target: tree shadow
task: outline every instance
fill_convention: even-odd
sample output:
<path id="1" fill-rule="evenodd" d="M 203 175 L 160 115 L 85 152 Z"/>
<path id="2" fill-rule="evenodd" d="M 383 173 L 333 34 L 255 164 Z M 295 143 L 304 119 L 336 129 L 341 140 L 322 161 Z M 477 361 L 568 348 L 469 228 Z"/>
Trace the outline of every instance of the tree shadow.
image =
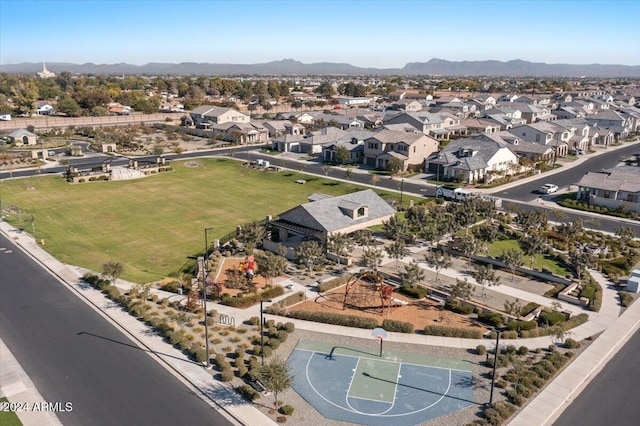
<path id="1" fill-rule="evenodd" d="M 172 355 L 156 351 L 141 348 L 135 345 L 124 342 L 119 341 L 114 339 L 98 335 L 88 332 L 81 331 L 77 333 L 78 336 L 82 336 L 84 335 L 104 340 L 109 342 L 114 343 L 145 352 L 168 357 L 181 361 L 189 363 L 199 365 L 203 365 L 197 362 L 187 359 L 182 358 Z"/>

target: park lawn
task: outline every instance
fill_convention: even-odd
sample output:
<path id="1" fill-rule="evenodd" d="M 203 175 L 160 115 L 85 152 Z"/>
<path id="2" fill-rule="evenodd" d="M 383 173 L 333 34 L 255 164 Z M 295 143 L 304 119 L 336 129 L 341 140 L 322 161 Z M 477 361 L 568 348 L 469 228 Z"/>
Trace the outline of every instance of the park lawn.
<path id="1" fill-rule="evenodd" d="M 18 417 L 16 413 L 11 411 L 0 411 L 0 425 L 7 426 L 22 426 L 22 424 Z M 4 397 L 0 398 L 0 403 L 8 402 L 7 398 Z"/>
<path id="2" fill-rule="evenodd" d="M 541 270 L 546 269 L 556 275 L 562 276 L 571 273 L 551 259 L 545 257 L 544 255 L 539 254 L 534 257 L 533 267 Z M 518 241 L 514 240 L 499 240 L 492 243 L 489 248 L 489 256 L 496 258 L 500 256 L 503 251 L 507 251 L 510 249 L 516 249 L 522 251 Z M 523 253 L 522 256 L 523 262 L 523 266 L 527 268 L 531 268 L 530 258 Z"/>
<path id="3" fill-rule="evenodd" d="M 96 182 L 71 185 L 58 176 L 47 176 L 24 179 L 7 180 L 0 183 L 0 193 L 6 220 L 13 225 L 35 234 L 35 239 L 45 241 L 45 249 L 62 262 L 84 267 L 99 272 L 105 262 L 112 260 L 124 263 L 122 278 L 135 282 L 150 282 L 178 272 L 187 264 L 192 262 L 189 257 L 202 253 L 204 246 L 204 228 L 213 227 L 207 234 L 210 240 L 227 235 L 239 225 L 280 213 L 307 201 L 307 197 L 314 192 L 338 195 L 362 189 L 353 184 L 329 180 L 290 171 L 271 173 L 243 168 L 238 161 L 228 159 L 199 159 L 200 167 L 187 167 L 185 161 L 172 162 L 173 172 L 161 173 L 142 179 L 113 182 Z M 378 190 L 379 196 L 397 199 L 399 194 Z M 7 213 L 7 206 L 17 206 L 23 214 Z M 297 179 L 306 179 L 306 185 L 295 184 Z M 35 218 L 33 226 L 29 220 L 33 214 Z"/>

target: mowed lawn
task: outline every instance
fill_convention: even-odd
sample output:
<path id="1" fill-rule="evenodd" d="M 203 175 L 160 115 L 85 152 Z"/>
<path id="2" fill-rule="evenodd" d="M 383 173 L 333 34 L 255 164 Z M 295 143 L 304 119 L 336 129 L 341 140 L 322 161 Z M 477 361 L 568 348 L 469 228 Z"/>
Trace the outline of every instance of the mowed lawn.
<path id="1" fill-rule="evenodd" d="M 71 185 L 58 176 L 51 176 L 4 181 L 0 183 L 0 193 L 5 211 L 5 220 L 32 233 L 31 214 L 35 217 L 35 236 L 38 241 L 45 239 L 45 249 L 62 262 L 100 271 L 104 262 L 111 260 L 124 262 L 125 268 L 122 278 L 136 282 L 154 281 L 177 272 L 189 261 L 189 257 L 204 252 L 204 227 L 214 227 L 208 234 L 210 240 L 224 236 L 241 224 L 263 219 L 269 214 L 275 217 L 282 212 L 306 201 L 308 196 L 315 192 L 337 195 L 362 189 L 349 183 L 332 181 L 290 171 L 270 173 L 242 168 L 239 162 L 229 159 L 197 159 L 203 167 L 187 167 L 184 161 L 172 162 L 174 171 L 136 180 L 112 182 L 96 182 Z M 7 213 L 7 206 L 15 206 L 24 212 L 20 215 Z M 398 198 L 396 193 L 388 193 L 377 191 L 385 198 Z M 299 179 L 307 179 L 305 186 L 294 182 Z"/>

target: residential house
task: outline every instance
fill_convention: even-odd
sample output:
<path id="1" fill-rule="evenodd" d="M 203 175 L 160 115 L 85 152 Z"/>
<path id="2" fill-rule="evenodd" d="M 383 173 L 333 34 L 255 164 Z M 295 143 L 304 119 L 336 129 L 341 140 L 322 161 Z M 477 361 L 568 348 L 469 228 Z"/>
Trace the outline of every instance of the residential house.
<path id="1" fill-rule="evenodd" d="M 271 140 L 273 149 L 283 152 L 300 152 L 300 143 L 304 140 L 304 136 L 300 134 L 293 135 L 286 133 Z"/>
<path id="2" fill-rule="evenodd" d="M 275 138 L 280 136 L 284 134 L 299 135 L 304 135 L 306 131 L 305 127 L 300 124 L 295 124 L 288 120 L 270 120 L 262 122 L 262 126 L 267 129 L 269 138 Z"/>
<path id="3" fill-rule="evenodd" d="M 516 101 L 517 107 L 521 113 L 521 117 L 527 120 L 527 123 L 533 123 L 539 121 L 552 121 L 556 119 L 556 116 L 552 115 L 550 108 L 546 107 L 547 106 L 535 105 Z"/>
<path id="4" fill-rule="evenodd" d="M 54 104 L 53 102 L 43 101 L 37 101 L 36 104 L 36 114 L 39 115 L 54 115 L 55 113 L 55 109 Z"/>
<path id="5" fill-rule="evenodd" d="M 371 103 L 372 99 L 367 97 L 342 97 L 337 99 L 340 105 L 349 106 L 357 106 L 368 105 Z"/>
<path id="6" fill-rule="evenodd" d="M 511 149 L 508 143 L 492 140 L 484 134 L 473 138 L 460 139 L 451 141 L 448 145 L 439 152 L 432 155 L 425 160 L 425 169 L 437 175 L 438 179 L 451 180 L 470 184 L 478 182 L 488 182 L 495 176 L 509 174 L 518 163 L 518 157 Z"/>
<path id="7" fill-rule="evenodd" d="M 584 200 L 591 205 L 603 206 L 613 209 L 622 208 L 640 213 L 640 167 L 634 166 L 621 166 L 616 168 L 595 172 L 588 172 L 576 184 L 579 188 L 576 198 L 580 200 Z"/>
<path id="8" fill-rule="evenodd" d="M 202 128 L 206 128 L 212 125 L 218 124 L 233 123 L 244 124 L 250 122 L 250 116 L 240 112 L 231 108 L 221 107 L 209 105 L 203 105 L 190 112 L 190 115 L 197 127 Z"/>
<path id="9" fill-rule="evenodd" d="M 133 113 L 133 108 L 129 106 L 123 105 L 117 102 L 111 102 L 113 103 L 108 103 L 106 107 L 110 115 L 129 115 Z"/>
<path id="10" fill-rule="evenodd" d="M 400 110 L 408 112 L 414 112 L 422 110 L 424 107 L 422 103 L 417 100 L 413 99 L 401 99 L 393 103 L 394 110 Z"/>
<path id="11" fill-rule="evenodd" d="M 495 103 L 510 102 L 514 102 L 521 96 L 514 94 L 503 94 L 497 98 L 497 102 Z"/>
<path id="12" fill-rule="evenodd" d="M 259 123 L 242 123 L 224 122 L 226 123 L 219 124 L 209 123 L 209 128 L 216 137 L 219 137 L 223 140 L 240 144 L 245 144 L 266 143 L 268 140 L 268 130 Z"/>
<path id="13" fill-rule="evenodd" d="M 627 119 L 619 112 L 612 110 L 600 110 L 595 113 L 587 116 L 584 118 L 592 125 L 611 130 L 614 134 L 616 140 L 625 139 L 628 135 L 629 131 Z"/>
<path id="14" fill-rule="evenodd" d="M 506 131 L 502 131 L 498 133 L 485 133 L 479 136 L 486 139 L 509 144 L 510 149 L 521 159 L 524 158 L 528 159 L 532 165 L 536 163 L 543 162 L 551 165 L 554 160 L 554 147 L 522 140 Z M 520 165 L 524 165 L 522 161 L 520 161 Z M 513 169 L 517 167 L 514 164 Z M 521 170 L 521 167 L 516 168 Z"/>
<path id="15" fill-rule="evenodd" d="M 495 133 L 501 130 L 501 123 L 491 118 L 470 118 L 466 119 L 461 119 L 460 124 L 464 126 L 468 129 L 469 133 Z"/>
<path id="16" fill-rule="evenodd" d="M 322 146 L 322 157 L 324 161 L 331 162 L 340 162 L 336 157 L 337 150 L 342 147 L 349 151 L 349 159 L 343 162 L 346 164 L 355 164 L 362 163 L 364 159 L 364 141 L 374 133 L 370 131 L 364 130 L 349 129 L 343 138 L 337 140 L 337 141 L 328 143 Z"/>
<path id="17" fill-rule="evenodd" d="M 368 138 L 364 141 L 364 163 L 369 166 L 379 169 L 386 169 L 390 161 L 394 158 L 402 161 L 402 170 L 413 169 L 418 169 L 422 167 L 426 157 L 437 151 L 438 147 L 438 141 L 432 137 L 422 134 L 382 129 L 374 132 L 372 136 Z"/>
<path id="18" fill-rule="evenodd" d="M 465 136 L 469 134 L 469 129 L 465 126 L 461 124 L 461 119 L 456 115 L 452 114 L 448 112 L 443 112 L 438 114 L 443 121 L 443 126 L 444 130 L 448 133 L 444 139 L 450 139 L 451 135 L 455 135 L 457 136 L 461 135 Z"/>
<path id="19" fill-rule="evenodd" d="M 357 118 L 364 123 L 365 128 L 372 129 L 382 126 L 383 122 L 383 118 L 384 114 L 378 113 L 365 113 L 363 114 L 357 115 Z"/>
<path id="20" fill-rule="evenodd" d="M 409 124 L 425 135 L 429 135 L 439 140 L 445 138 L 443 137 L 450 132 L 445 131 L 443 135 L 442 131 L 444 127 L 444 122 L 441 117 L 437 114 L 424 111 L 414 112 L 416 113 L 404 112 L 399 113 L 395 112 L 385 114 L 383 121 L 384 124 Z"/>
<path id="21" fill-rule="evenodd" d="M 336 142 L 343 139 L 348 133 L 336 127 L 326 127 L 321 129 L 310 132 L 299 142 L 298 146 L 299 152 L 313 154 L 321 154 L 323 146 L 324 145 Z"/>
<path id="22" fill-rule="evenodd" d="M 548 122 L 540 122 L 514 127 L 507 131 L 522 140 L 539 144 L 553 147 L 559 157 L 567 154 L 569 149 L 569 141 L 571 137 L 571 132 L 561 127 Z"/>
<path id="23" fill-rule="evenodd" d="M 37 135 L 24 129 L 18 129 L 13 131 L 7 135 L 9 139 L 16 147 L 27 146 L 32 146 L 37 144 Z"/>

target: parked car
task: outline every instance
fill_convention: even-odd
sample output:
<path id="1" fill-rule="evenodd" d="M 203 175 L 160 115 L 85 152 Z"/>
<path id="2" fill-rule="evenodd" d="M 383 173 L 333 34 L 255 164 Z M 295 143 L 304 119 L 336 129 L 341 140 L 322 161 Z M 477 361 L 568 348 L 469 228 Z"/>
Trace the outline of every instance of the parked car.
<path id="1" fill-rule="evenodd" d="M 555 192 L 558 190 L 558 186 L 554 184 L 544 184 L 544 185 L 540 187 L 537 191 L 537 193 L 542 194 L 550 194 Z"/>

